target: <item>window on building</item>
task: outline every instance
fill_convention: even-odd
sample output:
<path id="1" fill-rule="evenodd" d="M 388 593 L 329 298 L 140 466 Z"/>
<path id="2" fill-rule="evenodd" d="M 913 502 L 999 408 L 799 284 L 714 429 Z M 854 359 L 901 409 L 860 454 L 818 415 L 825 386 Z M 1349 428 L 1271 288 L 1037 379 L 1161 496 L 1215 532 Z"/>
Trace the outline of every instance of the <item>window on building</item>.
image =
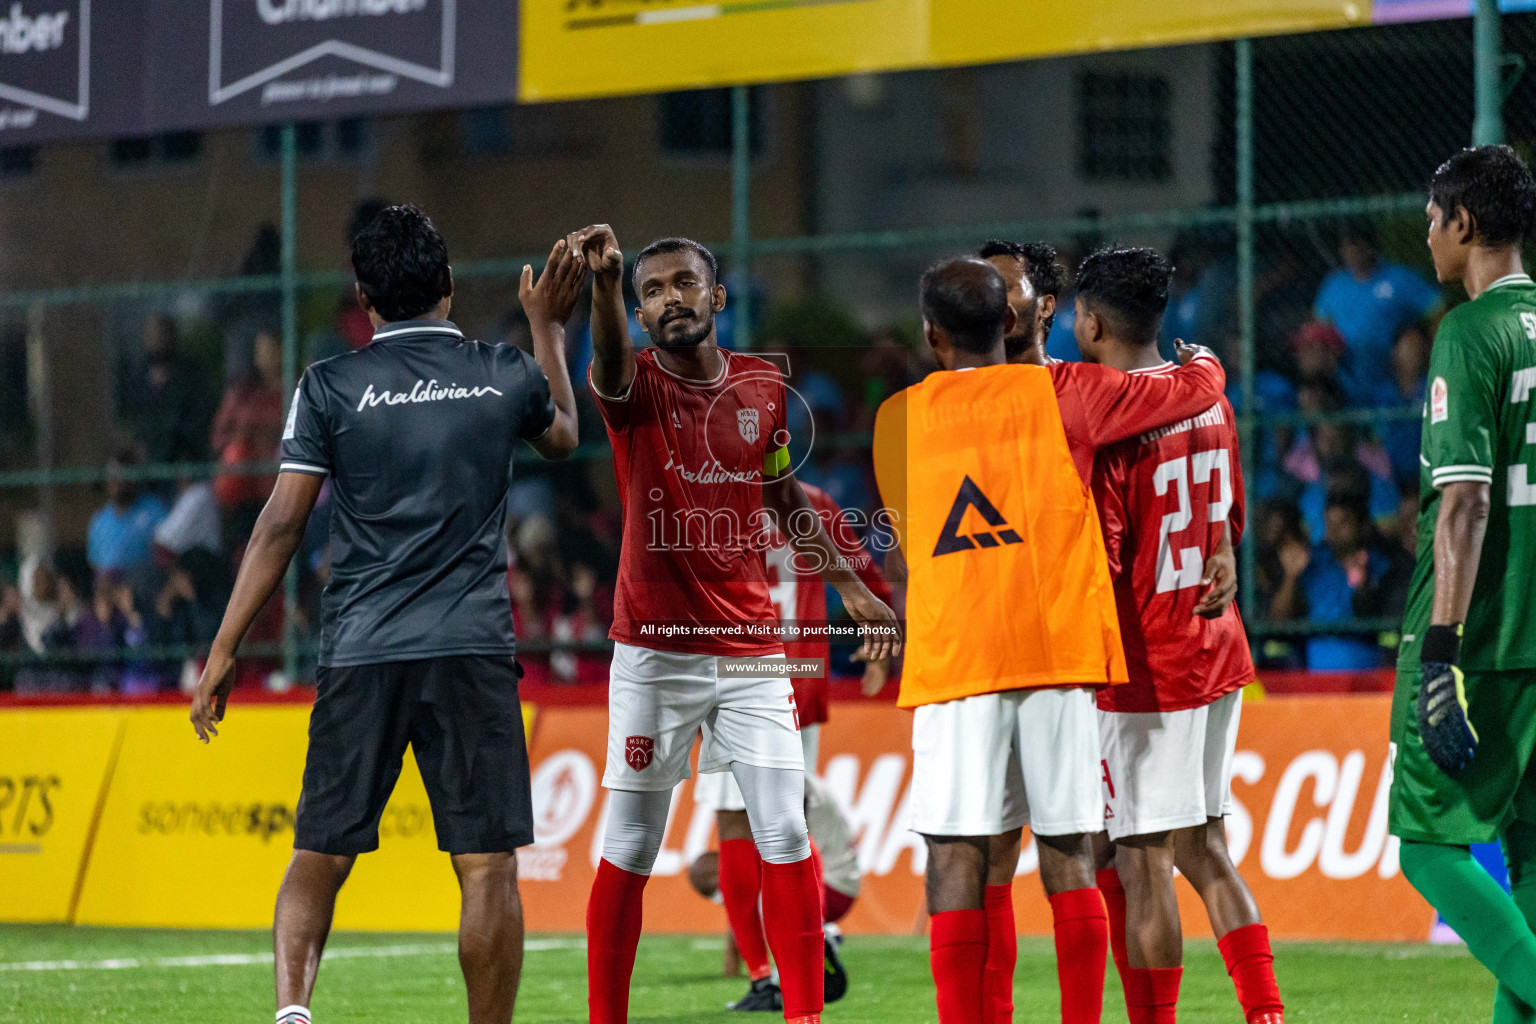
<path id="1" fill-rule="evenodd" d="M 1155 74 L 1086 72 L 1078 75 L 1076 89 L 1078 122 L 1077 159 L 1079 173 L 1084 179 L 1132 182 L 1158 182 L 1172 177 L 1171 87 L 1167 79 Z"/>
<path id="2" fill-rule="evenodd" d="M 38 146 L 9 146 L 0 148 L 0 179 L 12 179 L 28 177 L 35 173 L 38 153 Z"/>
<path id="3" fill-rule="evenodd" d="M 110 144 L 110 157 L 113 165 L 120 168 L 131 168 L 188 164 L 196 162 L 201 155 L 202 143 L 202 133 L 187 131 L 144 137 L 118 138 Z"/>
<path id="4" fill-rule="evenodd" d="M 371 143 L 371 125 L 366 117 L 349 117 L 330 122 L 324 121 L 300 121 L 295 124 L 296 152 L 298 159 L 306 161 L 331 161 L 342 162 L 355 160 L 365 152 Z M 263 160 L 276 161 L 281 158 L 282 140 L 282 125 L 269 125 L 262 128 L 257 137 L 257 156 Z"/>
<path id="5" fill-rule="evenodd" d="M 464 111 L 458 118 L 459 152 L 466 157 L 541 157 L 573 154 L 583 151 L 583 121 L 576 111 L 576 104 L 507 104 Z"/>
<path id="6" fill-rule="evenodd" d="M 663 153 L 673 156 L 704 157 L 728 156 L 731 152 L 733 139 L 732 108 L 732 89 L 722 88 L 662 94 L 658 100 L 659 143 Z M 763 90 L 753 87 L 749 93 L 749 142 L 752 155 L 758 156 L 762 150 Z"/>

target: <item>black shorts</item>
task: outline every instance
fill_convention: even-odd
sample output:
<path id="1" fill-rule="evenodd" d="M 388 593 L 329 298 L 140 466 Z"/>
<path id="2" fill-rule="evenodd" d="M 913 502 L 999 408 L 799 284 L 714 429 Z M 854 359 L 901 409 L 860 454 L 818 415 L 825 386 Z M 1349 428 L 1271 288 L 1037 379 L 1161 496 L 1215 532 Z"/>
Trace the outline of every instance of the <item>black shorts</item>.
<path id="1" fill-rule="evenodd" d="M 318 669 L 318 695 L 310 718 L 308 751 L 295 825 L 295 848 L 333 855 L 354 855 L 378 849 L 380 818 L 399 776 L 407 743 L 412 747 L 430 800 L 439 848 L 452 854 L 510 852 L 534 840 L 528 756 L 518 692 L 518 668 L 511 655 L 451 657 Z"/>

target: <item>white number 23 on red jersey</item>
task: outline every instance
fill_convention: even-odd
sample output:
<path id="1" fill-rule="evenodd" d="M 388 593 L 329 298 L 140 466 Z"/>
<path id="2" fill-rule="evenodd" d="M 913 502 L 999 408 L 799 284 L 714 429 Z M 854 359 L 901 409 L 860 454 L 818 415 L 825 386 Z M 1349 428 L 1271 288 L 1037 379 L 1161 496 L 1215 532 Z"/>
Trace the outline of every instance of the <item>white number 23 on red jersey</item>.
<path id="1" fill-rule="evenodd" d="M 1219 476 L 1218 498 L 1209 502 L 1207 520 L 1199 526 L 1226 521 L 1233 502 L 1232 478 L 1229 449 L 1216 449 L 1197 452 L 1158 464 L 1153 478 L 1155 491 L 1159 497 L 1167 495 L 1170 485 L 1175 485 L 1178 504 L 1176 510 L 1163 516 L 1159 534 L 1157 593 L 1165 593 L 1198 586 L 1203 576 L 1204 557 L 1201 546 L 1188 546 L 1175 550 L 1173 536 L 1195 525 L 1195 516 L 1190 494 L 1191 476 L 1195 484 L 1213 484 L 1213 473 Z"/>

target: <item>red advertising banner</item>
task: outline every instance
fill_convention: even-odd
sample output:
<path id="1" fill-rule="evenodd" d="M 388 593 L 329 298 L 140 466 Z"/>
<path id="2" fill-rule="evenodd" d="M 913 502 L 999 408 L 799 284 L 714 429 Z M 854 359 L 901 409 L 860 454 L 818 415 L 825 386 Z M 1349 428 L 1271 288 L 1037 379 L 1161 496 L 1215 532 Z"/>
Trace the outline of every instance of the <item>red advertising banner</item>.
<path id="1" fill-rule="evenodd" d="M 1397 841 L 1387 834 L 1387 738 L 1390 697 L 1362 695 L 1265 699 L 1245 704 L 1234 770 L 1235 810 L 1228 823 L 1230 848 L 1276 937 L 1423 941 L 1429 935 L 1434 913 L 1400 874 Z M 838 703 L 821 739 L 821 776 L 853 824 L 863 876 L 863 892 L 843 925 L 851 932 L 910 933 L 925 927 L 922 879 L 925 861 L 922 839 L 907 828 L 910 772 L 910 714 L 884 704 Z M 601 706 L 542 709 L 532 742 L 538 843 L 519 854 L 522 890 L 530 931 L 580 931 L 599 851 L 607 793 L 601 789 L 607 714 Z M 646 929 L 658 932 L 707 932 L 725 928 L 722 909 L 698 897 L 687 884 L 687 865 L 713 845 L 713 812 L 694 803 L 690 781 L 677 789 L 668 830 L 646 897 Z M 1015 897 L 1020 932 L 1049 934 L 1052 919 L 1036 875 L 1038 858 L 1031 842 L 1023 854 Z M 1188 935 L 1210 935 L 1204 911 L 1191 889 L 1180 883 L 1181 910 Z"/>

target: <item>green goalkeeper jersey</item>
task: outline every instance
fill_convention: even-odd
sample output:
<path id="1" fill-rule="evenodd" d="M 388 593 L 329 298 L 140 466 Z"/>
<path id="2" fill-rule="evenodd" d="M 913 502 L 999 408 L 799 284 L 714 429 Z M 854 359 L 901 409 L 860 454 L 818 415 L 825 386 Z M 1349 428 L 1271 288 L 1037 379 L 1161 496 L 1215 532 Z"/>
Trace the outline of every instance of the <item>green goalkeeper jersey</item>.
<path id="1" fill-rule="evenodd" d="M 1428 393 L 1423 415 L 1417 561 L 1406 608 L 1399 665 L 1417 667 L 1423 633 L 1430 623 L 1434 591 L 1434 538 L 1442 487 L 1459 481 L 1490 484 L 1490 513 L 1475 586 L 1465 624 L 1461 663 L 1467 670 L 1496 671 L 1536 667 L 1536 286 L 1526 274 L 1503 276 L 1474 300 L 1460 305 L 1445 316 L 1436 335 L 1430 361 Z"/>

